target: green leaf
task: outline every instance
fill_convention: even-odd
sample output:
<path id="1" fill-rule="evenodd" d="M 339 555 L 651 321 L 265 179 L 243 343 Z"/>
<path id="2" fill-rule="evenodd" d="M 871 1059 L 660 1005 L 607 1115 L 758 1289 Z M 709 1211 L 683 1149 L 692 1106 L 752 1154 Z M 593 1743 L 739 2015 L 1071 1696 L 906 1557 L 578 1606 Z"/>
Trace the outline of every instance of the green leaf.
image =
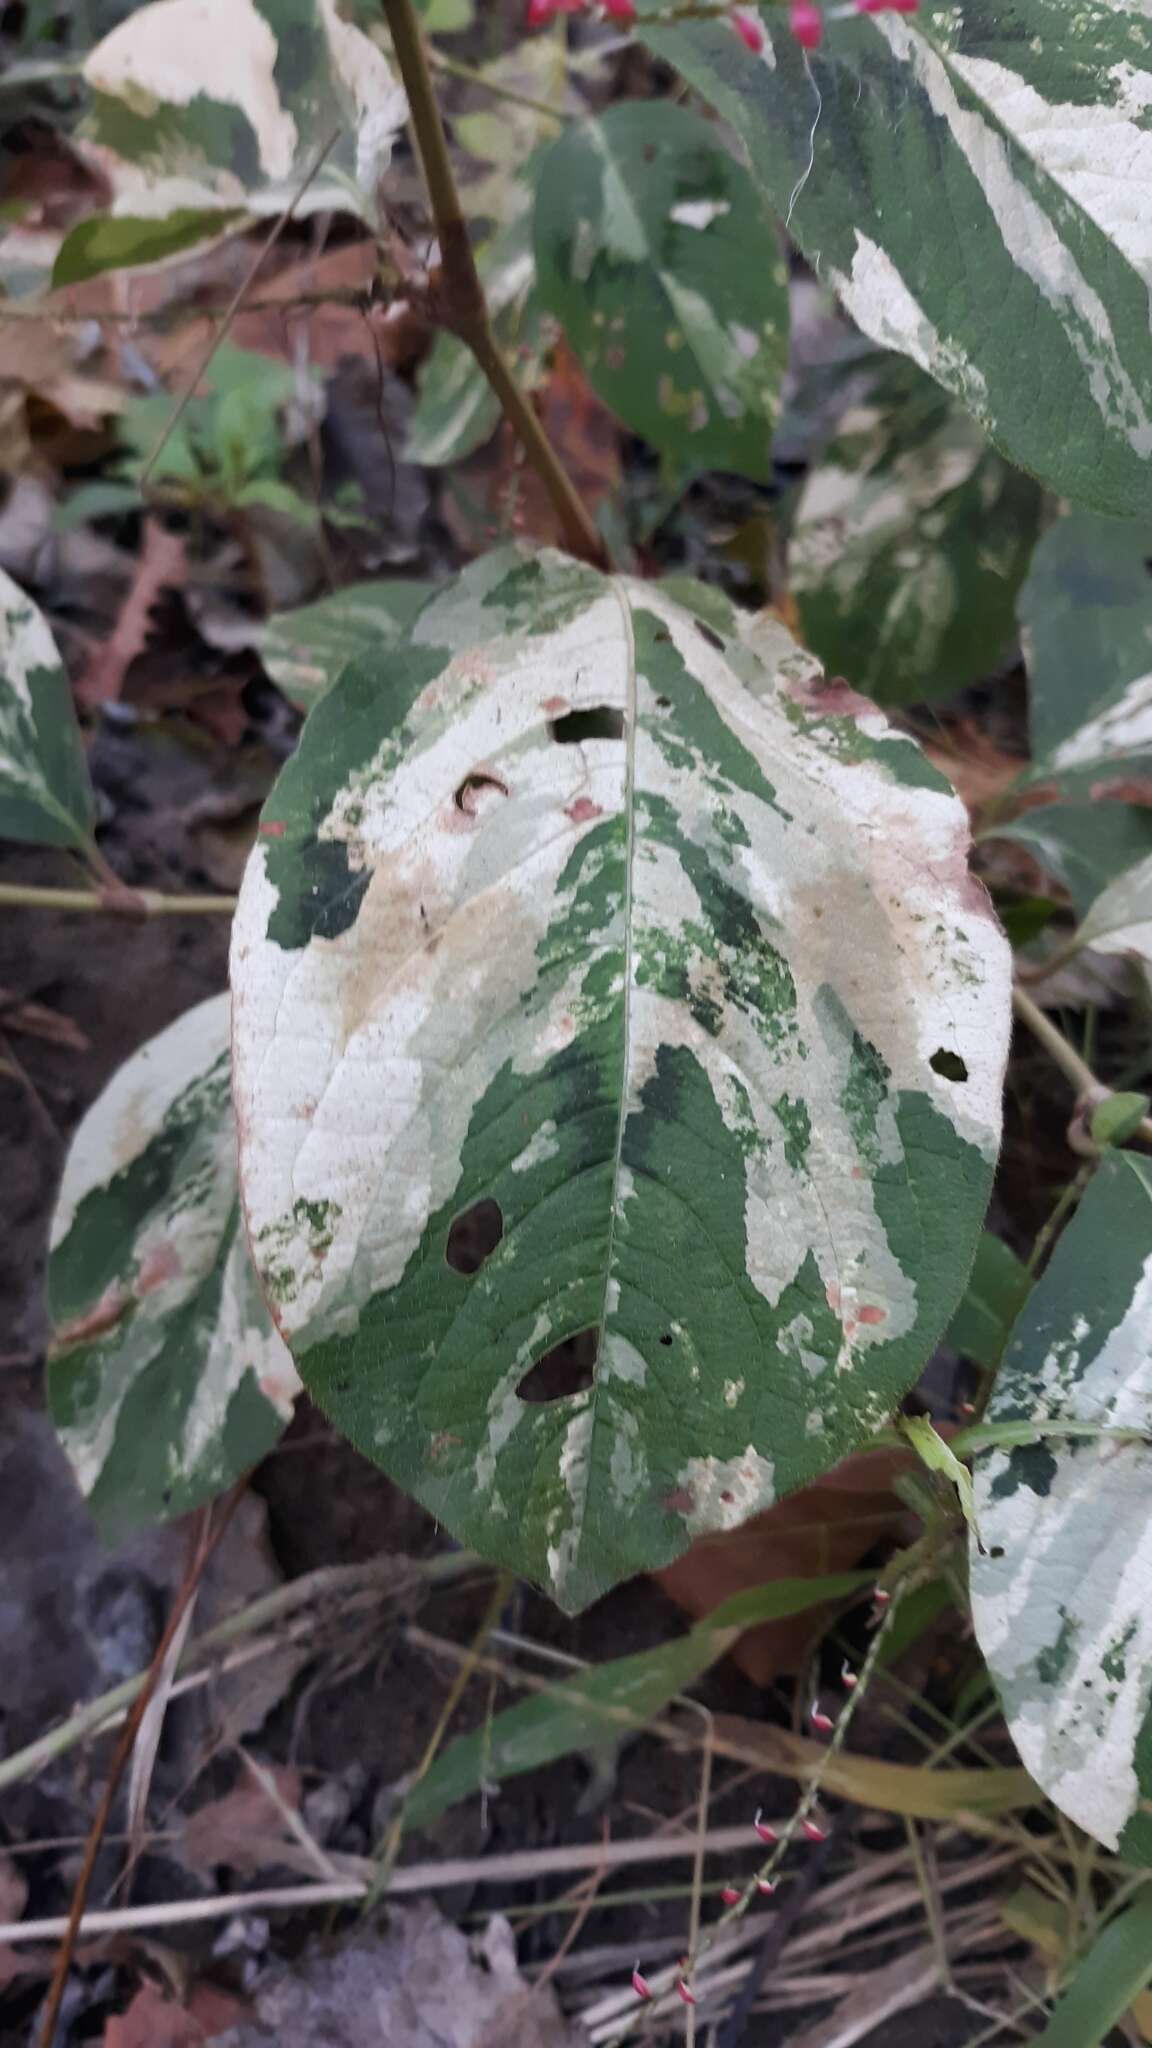
<path id="1" fill-rule="evenodd" d="M 97 480 L 70 490 L 64 502 L 56 508 L 53 517 L 54 529 L 58 532 L 67 532 L 96 519 L 121 515 L 141 509 L 143 501 L 139 490 L 134 484 Z"/>
<path id="2" fill-rule="evenodd" d="M 945 1343 L 987 1369 L 997 1367 L 1012 1326 L 1029 1292 L 1030 1280 L 1024 1264 L 1010 1248 L 990 1231 L 981 1234 L 967 1287 L 947 1331 Z"/>
<path id="3" fill-rule="evenodd" d="M 474 0 L 417 0 L 417 5 L 428 34 L 460 33 L 470 27 L 474 18 Z"/>
<path id="4" fill-rule="evenodd" d="M 1099 800 L 1080 803 L 1057 803 L 1029 810 L 1010 822 L 995 825 L 982 837 L 1006 839 L 1025 847 L 1044 869 L 1067 887 L 1078 917 L 1085 917 L 1105 889 L 1147 855 L 1152 854 L 1152 809 L 1139 804 Z"/>
<path id="5" fill-rule="evenodd" d="M 345 664 L 356 656 L 378 652 L 398 641 L 435 586 L 424 582 L 398 579 L 352 585 L 311 605 L 271 617 L 260 652 L 263 664 L 272 680 L 298 709 L 308 711 L 327 692 Z"/>
<path id="6" fill-rule="evenodd" d="M 239 210 L 229 211 L 179 208 L 160 218 L 96 215 L 81 221 L 68 232 L 57 254 L 52 273 L 52 288 L 59 288 L 111 270 L 156 264 L 181 254 L 213 236 L 218 236 L 244 217 Z"/>
<path id="7" fill-rule="evenodd" d="M 81 1122 L 70 1147 L 52 1226 L 47 1291 L 55 1329 L 47 1383 L 52 1415 L 80 1486 L 106 1533 L 184 1512 L 229 1486 L 268 1451 L 281 1433 L 300 1383 L 255 1281 L 238 1204 L 235 1126 L 230 1095 L 229 998 L 223 994 L 199 1005 L 141 1048 L 118 1072 Z"/>
<path id="8" fill-rule="evenodd" d="M 1029 677 L 1031 739 L 1038 775 L 1082 778 L 1089 784 L 1152 762 L 1152 519 L 1138 527 L 1077 509 L 1055 524 L 1037 547 L 1018 607 Z"/>
<path id="9" fill-rule="evenodd" d="M 1093 1141 L 1102 1148 L 1125 1144 L 1134 1136 L 1152 1108 L 1152 1103 L 1146 1095 L 1133 1092 L 1121 1091 L 1110 1096 L 1096 1107 L 1092 1115 L 1090 1127 Z"/>
<path id="10" fill-rule="evenodd" d="M 546 1693 L 524 1700 L 452 1743 L 413 1789 L 403 1810 L 406 1827 L 426 1826 L 448 1808 L 487 1784 L 495 1784 L 568 1755 L 637 1732 L 729 1649 L 742 1630 L 766 1621 L 784 1618 L 845 1597 L 873 1583 L 873 1574 L 855 1572 L 810 1579 L 782 1580 L 738 1594 L 685 1635 L 649 1650 L 592 1667 Z"/>
<path id="11" fill-rule="evenodd" d="M 505 549 L 481 559 L 421 611 L 406 642 L 349 666 L 313 714 L 270 799 L 241 895 L 232 956 L 246 1210 L 260 1272 L 308 1386 L 346 1432 L 456 1534 L 580 1605 L 626 1574 L 671 1560 L 704 1530 L 734 1527 L 868 1438 L 915 1376 L 953 1309 L 977 1237 L 996 1151 L 1009 1004 L 1007 947 L 966 867 L 963 806 L 915 747 L 851 693 L 829 686 L 777 622 L 764 617 L 726 640 L 648 583 L 602 577 L 560 556 Z M 539 1360 L 577 1338 L 556 1364 L 579 1388 L 558 1396 Z"/>
<path id="12" fill-rule="evenodd" d="M 970 417 L 911 362 L 890 357 L 866 394 L 840 422 L 835 437 L 808 476 L 797 507 L 789 544 L 789 578 L 807 643 L 831 672 L 840 673 L 877 702 L 895 704 L 943 698 L 987 674 L 1015 636 L 1014 600 L 1040 527 L 1042 496 L 1036 485 L 1002 460 Z"/>
<path id="13" fill-rule="evenodd" d="M 419 401 L 410 424 L 405 460 L 428 467 L 441 467 L 464 459 L 491 438 L 501 420 L 500 404 L 471 350 L 452 335 L 439 334 L 422 375 Z M 518 356 L 517 379 L 530 392 L 541 377 L 545 346 L 540 308 L 534 290 L 535 273 L 527 221 L 518 218 L 478 255 L 478 265 L 498 341 L 506 354 Z"/>
<path id="14" fill-rule="evenodd" d="M 866 335 L 911 357 L 969 409 L 1010 459 L 1061 493 L 1119 516 L 1142 516 L 1152 508 L 1152 359 L 1148 347 L 1147 255 L 1144 218 L 1129 197 L 1152 168 L 1144 111 L 1152 89 L 1144 12 L 1095 0 L 1072 10 L 1062 0 L 958 0 L 924 7 L 913 21 L 890 13 L 831 23 L 820 51 L 802 51 L 778 7 L 763 11 L 764 53 L 754 57 L 724 23 L 644 24 L 647 40 L 733 127 L 772 206 Z M 641 0 L 641 17 L 660 12 L 660 0 Z"/>
<path id="15" fill-rule="evenodd" d="M 39 610 L 12 579 L 0 570 L 0 836 L 54 846 L 86 846 L 92 837 L 94 800 L 69 683 L 50 632 Z"/>
<path id="16" fill-rule="evenodd" d="M 979 1543 L 979 1526 L 974 1504 L 971 1474 L 936 1430 L 929 1417 L 905 1417 L 900 1420 L 900 1428 L 927 1469 L 942 1476 L 955 1488 L 964 1517 L 975 1539 Z"/>
<path id="17" fill-rule="evenodd" d="M 104 37 L 84 62 L 84 77 L 92 95 L 91 134 L 107 155 L 117 218 L 166 220 L 199 212 L 278 214 L 293 200 L 297 215 L 339 209 L 376 221 L 379 184 L 406 116 L 406 99 L 384 54 L 363 31 L 341 18 L 335 0 L 150 0 Z"/>
<path id="18" fill-rule="evenodd" d="M 313 528 L 319 523 L 320 514 L 316 505 L 303 497 L 295 488 L 278 479 L 259 476 L 244 484 L 235 494 L 234 502 L 239 507 L 255 506 L 280 514 L 302 525 Z"/>
<path id="19" fill-rule="evenodd" d="M 543 159 L 537 185 L 534 232 L 538 292 L 543 305 L 559 320 L 594 389 L 628 426 L 688 470 L 725 469 L 765 482 L 772 477 L 771 431 L 778 413 L 788 346 L 787 273 L 771 222 L 748 172 L 719 144 L 715 128 L 687 110 L 660 101 L 633 101 L 568 129 Z"/>
<path id="20" fill-rule="evenodd" d="M 976 1499 L 987 1554 L 970 1560 L 976 1634 L 997 1687 L 1022 1762 L 1056 1805 L 1087 1832 L 1131 1860 L 1152 1861 L 1152 1822 L 1142 1809 L 1152 1794 L 1152 1604 L 1147 1596 L 1152 1566 L 1152 1445 L 1049 1437 L 1022 1447 L 981 1452 L 976 1459 Z M 1152 1160 L 1113 1150 L 1103 1160 L 1019 1319 L 995 1384 L 987 1419 L 992 1424 L 1070 1422 L 1152 1432 Z"/>
<path id="21" fill-rule="evenodd" d="M 1136 1995 L 1152 1980 L 1152 1884 L 1148 1884 L 1105 1926 L 1080 1964 L 1043 2032 L 1035 2038 L 1035 2048 L 1097 2048 L 1124 2016 Z"/>
<path id="22" fill-rule="evenodd" d="M 1146 964 L 1152 963 L 1152 853 L 1117 877 L 1100 895 L 1081 921 L 1076 936 L 1079 944 L 1107 954 L 1131 955 Z"/>

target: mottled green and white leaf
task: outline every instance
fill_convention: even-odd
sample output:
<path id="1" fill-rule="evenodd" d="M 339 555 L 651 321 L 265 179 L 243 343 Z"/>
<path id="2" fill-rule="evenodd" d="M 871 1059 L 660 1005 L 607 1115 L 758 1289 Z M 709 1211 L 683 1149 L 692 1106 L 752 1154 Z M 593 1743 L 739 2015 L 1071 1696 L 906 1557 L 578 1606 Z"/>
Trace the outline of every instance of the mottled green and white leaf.
<path id="1" fill-rule="evenodd" d="M 211 238 L 220 236 L 245 217 L 241 211 L 182 207 L 159 217 L 95 215 L 80 221 L 65 235 L 52 269 L 52 289 L 77 283 L 110 270 L 126 268 L 138 269 L 174 260 Z"/>
<path id="2" fill-rule="evenodd" d="M 541 162 L 536 193 L 534 240 L 539 298 L 561 324 L 595 390 L 626 424 L 686 470 L 726 469 L 766 482 L 772 475 L 771 433 L 778 411 L 788 346 L 787 273 L 772 222 L 748 173 L 723 147 L 713 126 L 683 108 L 651 99 L 612 107 L 600 119 L 570 126 Z"/>
<path id="3" fill-rule="evenodd" d="M 1152 355 L 1147 344 L 1152 255 L 1143 196 L 1152 166 L 1152 72 L 1146 7 L 1100 1 L 956 0 L 950 5 L 925 5 L 912 20 L 889 12 L 829 23 L 823 46 L 810 54 L 798 47 L 782 7 L 763 10 L 764 51 L 753 56 L 724 23 L 644 24 L 648 42 L 734 127 L 768 198 L 819 273 L 872 340 L 907 354 L 963 403 L 1012 461 L 1071 498 L 1121 516 L 1146 516 L 1152 508 Z M 641 17 L 660 14 L 662 0 L 639 0 Z"/>
<path id="4" fill-rule="evenodd" d="M 289 1353 L 273 1326 L 255 1277 L 242 1226 L 237 1183 L 236 1134 L 230 1091 L 229 998 L 225 994 L 198 1005 L 123 1064 L 82 1121 L 70 1147 L 52 1226 L 47 1290 L 55 1329 L 48 1379 L 50 1410 L 80 1485 L 102 1525 L 110 1531 L 187 1511 L 231 1484 L 268 1451 L 283 1429 L 299 1384 Z"/>
<path id="5" fill-rule="evenodd" d="M 1035 483 L 1005 462 L 969 415 L 909 360 L 892 357 L 879 369 L 869 393 L 844 416 L 833 439 L 811 471 L 800 495 L 789 541 L 788 571 L 806 642 L 831 672 L 842 674 L 880 704 L 904 703 L 945 697 L 984 675 L 1015 641 L 1015 598 L 1039 530 L 1043 497 Z"/>
<path id="6" fill-rule="evenodd" d="M 1152 769 L 1152 543 L 1152 521 L 1134 525 L 1075 509 L 1051 528 L 1037 547 L 1018 607 L 1029 677 L 1030 729 L 1036 773 L 1092 795 L 1096 786 L 1136 769 Z"/>
<path id="7" fill-rule="evenodd" d="M 429 583 L 400 578 L 350 585 L 316 603 L 271 616 L 260 647 L 261 660 L 270 677 L 296 707 L 307 712 L 326 693 L 345 664 L 356 656 L 384 650 L 400 638 L 435 587 Z"/>
<path id="8" fill-rule="evenodd" d="M 114 213 L 139 218 L 238 209 L 251 214 L 277 214 L 294 198 L 298 214 L 342 209 L 376 221 L 379 184 L 406 116 L 406 99 L 384 54 L 363 31 L 342 18 L 338 0 L 150 0 L 104 37 L 84 62 L 84 76 L 92 96 L 91 131 L 115 186 Z M 303 190 L 325 150 L 323 165 Z"/>
<path id="9" fill-rule="evenodd" d="M 1152 965 L 1152 858 L 1152 853 L 1117 877 L 1097 898 L 1080 924 L 1077 934 L 1078 943 L 1098 952 L 1133 956 L 1147 968 Z"/>
<path id="10" fill-rule="evenodd" d="M 649 584 L 604 578 L 562 557 L 502 551 L 481 560 L 424 608 L 405 643 L 348 667 L 314 712 L 269 801 L 241 894 L 232 955 L 244 1196 L 258 1270 L 307 1384 L 347 1433 L 456 1534 L 545 1583 L 576 1607 L 622 1576 L 670 1559 L 704 1530 L 732 1527 L 829 1466 L 881 1424 L 949 1319 L 982 1218 L 997 1142 L 1008 1019 L 1008 950 L 966 865 L 967 821 L 956 795 L 872 706 L 821 676 L 778 623 L 762 617 L 726 640 Z M 582 1332 L 599 1351 L 592 1385 L 555 1400 L 531 1398 L 533 1366 Z"/>
<path id="11" fill-rule="evenodd" d="M 94 819 L 94 800 L 70 687 L 51 633 L 38 607 L 6 573 L 0 570 L 0 837 L 58 846 L 84 846 L 90 841 Z"/>
<path id="12" fill-rule="evenodd" d="M 987 1421 L 1035 1425 L 1037 1443 L 983 1452 L 976 1461 L 976 1503 L 988 1555 L 972 1557 L 972 1600 L 978 1638 L 999 1691 L 1021 1760 L 1054 1803 L 1089 1834 L 1132 1860 L 1152 1861 L 1152 1822 L 1145 1811 L 1152 1789 L 1152 1445 L 1096 1438 L 1080 1441 L 1042 1434 L 1046 1422 L 1152 1433 L 1152 1162 L 1115 1150 L 1103 1160 L 1020 1317 L 995 1383 Z"/>
<path id="13" fill-rule="evenodd" d="M 464 459 L 491 438 L 501 420 L 500 404 L 471 350 L 451 334 L 439 334 L 423 371 L 418 403 L 410 425 L 405 459 L 428 467 L 441 467 Z M 540 382 L 553 331 L 551 322 L 545 321 L 535 291 L 535 267 L 530 244 L 530 223 L 520 215 L 478 253 L 478 265 L 498 341 L 506 353 L 517 357 L 517 379 L 528 393 Z"/>
<path id="14" fill-rule="evenodd" d="M 1101 893 L 1146 856 L 1152 855 L 1152 806 L 1101 799 L 1094 802 L 1058 802 L 1022 812 L 1017 818 L 990 828 L 984 837 L 1008 839 L 1026 848 L 1039 864 L 1067 888 L 1078 918 L 1086 916 Z"/>

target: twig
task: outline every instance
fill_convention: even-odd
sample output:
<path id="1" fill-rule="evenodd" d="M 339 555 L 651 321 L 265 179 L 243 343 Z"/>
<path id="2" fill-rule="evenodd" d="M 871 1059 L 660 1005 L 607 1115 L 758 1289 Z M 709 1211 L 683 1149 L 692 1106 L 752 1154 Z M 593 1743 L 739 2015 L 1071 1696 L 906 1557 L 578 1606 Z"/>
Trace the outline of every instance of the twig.
<path id="1" fill-rule="evenodd" d="M 1013 1007 L 1016 1015 L 1044 1048 L 1076 1090 L 1078 1098 L 1094 1107 L 1108 1098 L 1115 1092 L 1099 1079 L 1063 1034 L 1027 992 L 1017 983 L 1013 990 Z M 1135 1134 L 1147 1142 L 1152 1142 L 1152 1118 L 1145 1117 L 1139 1124 Z"/>
<path id="2" fill-rule="evenodd" d="M 549 496 L 570 553 L 600 568 L 610 566 L 605 544 L 546 435 L 534 409 L 520 389 L 496 339 L 458 195 L 430 65 L 413 0 L 382 0 L 398 66 L 408 97 L 410 117 L 422 166 L 439 244 L 440 268 L 436 308 L 442 323 L 471 350 Z"/>
<path id="3" fill-rule="evenodd" d="M 606 1845 L 600 1842 L 399 1866 L 391 1872 L 385 1891 L 389 1897 L 491 1882 L 514 1884 L 583 1869 L 610 1868 L 695 1858 L 695 1835 L 685 1834 L 671 1838 L 629 1840 Z M 326 1882 L 86 1913 L 77 1930 L 81 1936 L 148 1930 L 225 1918 L 251 1911 L 287 1910 L 359 1902 L 366 1893 L 371 1872 L 366 1866 L 365 1876 Z M 0 1942 L 19 1944 L 58 1938 L 70 1925 L 66 1917 L 0 1924 Z M 728 1855 L 746 1846 L 748 1830 L 744 1824 L 711 1831 L 705 1842 L 709 1853 Z"/>
<path id="4" fill-rule="evenodd" d="M 236 897 L 226 895 L 169 895 L 150 889 L 137 889 L 123 883 L 118 890 L 43 887 L 17 884 L 1 884 L 0 889 L 0 906 L 83 912 L 105 912 L 128 917 L 146 917 L 154 915 L 207 914 L 232 914 L 236 905 Z"/>
<path id="5" fill-rule="evenodd" d="M 185 1613 L 196 1595 L 206 1563 L 223 1534 L 247 1483 L 247 1474 L 231 1489 L 213 1523 L 213 1508 L 201 1509 L 195 1520 L 190 1561 L 144 1683 L 117 1744 L 90 1832 L 38 2029 L 37 2048 L 53 2048 L 60 2008 L 81 1926 L 93 1872 L 118 1789 L 152 1697 L 166 1670 L 169 1650 L 183 1626 Z"/>
<path id="6" fill-rule="evenodd" d="M 266 257 L 291 219 L 297 206 L 317 176 L 342 132 L 338 128 L 328 139 L 303 181 L 273 224 L 236 290 L 197 365 L 186 388 L 168 419 L 138 478 L 139 488 L 145 487 L 164 448 L 196 392 L 198 385 L 227 334 Z"/>
<path id="7" fill-rule="evenodd" d="M 427 52 L 429 61 L 434 68 L 448 76 L 455 77 L 481 88 L 495 97 L 556 122 L 558 126 L 565 126 L 573 117 L 522 91 L 486 75 L 484 71 L 450 56 L 433 46 L 429 46 Z"/>

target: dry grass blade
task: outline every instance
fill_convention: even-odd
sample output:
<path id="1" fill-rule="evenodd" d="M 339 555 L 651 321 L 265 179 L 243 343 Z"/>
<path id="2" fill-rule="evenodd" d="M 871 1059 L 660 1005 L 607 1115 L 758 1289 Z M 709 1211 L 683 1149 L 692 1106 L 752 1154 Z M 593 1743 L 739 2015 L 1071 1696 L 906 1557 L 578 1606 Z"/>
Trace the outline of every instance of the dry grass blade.
<path id="1" fill-rule="evenodd" d="M 855 2048 L 888 2021 L 928 1997 L 939 1982 L 939 1965 L 931 1949 L 923 1949 L 897 1960 L 887 1968 L 851 1986 L 834 2015 L 794 2038 L 789 2048 Z"/>
<path id="2" fill-rule="evenodd" d="M 127 1830 L 129 1841 L 129 1866 L 134 1865 L 142 1847 L 148 1800 L 165 1717 L 170 1700 L 178 1666 L 186 1644 L 195 1608 L 195 1592 L 172 1635 L 152 1692 L 140 1722 L 132 1757 L 127 1800 Z"/>

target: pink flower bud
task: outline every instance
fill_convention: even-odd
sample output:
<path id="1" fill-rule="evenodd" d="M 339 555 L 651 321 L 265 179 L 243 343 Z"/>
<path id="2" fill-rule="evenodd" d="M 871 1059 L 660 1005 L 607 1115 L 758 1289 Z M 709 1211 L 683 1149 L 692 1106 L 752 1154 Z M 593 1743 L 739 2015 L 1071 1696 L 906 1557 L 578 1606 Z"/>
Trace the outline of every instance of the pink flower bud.
<path id="1" fill-rule="evenodd" d="M 721 1895 L 723 1904 L 729 1907 L 738 1904 L 743 1896 L 740 1889 L 731 1885 L 723 1887 Z"/>
<path id="2" fill-rule="evenodd" d="M 636 19 L 636 11 L 635 0 L 600 0 L 601 10 L 605 18 L 626 25 L 631 25 Z"/>
<path id="3" fill-rule="evenodd" d="M 831 1733 L 834 1727 L 834 1721 L 820 1708 L 818 1700 L 812 1702 L 809 1718 L 812 1727 L 820 1733 Z"/>
<path id="4" fill-rule="evenodd" d="M 804 50 L 814 50 L 820 46 L 823 35 L 823 21 L 821 9 L 813 0 L 792 0 L 790 11 L 790 25 L 793 36 Z"/>
<path id="5" fill-rule="evenodd" d="M 758 17 L 740 9 L 734 9 L 730 17 L 734 29 L 740 39 L 753 54 L 760 54 L 764 47 L 764 33 L 762 25 Z"/>
<path id="6" fill-rule="evenodd" d="M 637 1997 L 645 2002 L 652 1999 L 653 1995 L 650 1985 L 640 1972 L 638 1960 L 631 1977 L 632 1987 Z"/>
<path id="7" fill-rule="evenodd" d="M 851 1670 L 846 1660 L 842 1666 L 841 1677 L 841 1682 L 846 1690 L 851 1691 L 857 1687 L 859 1681 L 856 1673 Z"/>
<path id="8" fill-rule="evenodd" d="M 873 1598 L 876 1605 L 881 1608 L 885 1608 L 890 1604 L 892 1596 L 890 1592 L 880 1587 L 874 1588 Z"/>
<path id="9" fill-rule="evenodd" d="M 756 1877 L 756 1888 L 758 1893 L 763 1896 L 770 1896 L 775 1892 L 776 1886 L 775 1882 L 765 1877 Z"/>
<path id="10" fill-rule="evenodd" d="M 801 1823 L 802 1832 L 808 1840 L 818 1843 L 828 1839 L 829 1830 L 822 1827 L 816 1822 L 810 1818 L 805 1818 Z"/>
<path id="11" fill-rule="evenodd" d="M 676 1988 L 681 2001 L 687 2006 L 696 2006 L 698 2001 L 687 1980 L 682 1976 L 678 1981 Z"/>
<path id="12" fill-rule="evenodd" d="M 761 1816 L 762 1809 L 758 1809 L 754 1821 L 754 1828 L 760 1840 L 766 1844 L 775 1844 L 778 1838 L 776 1832 L 770 1824 L 762 1821 Z"/>
<path id="13" fill-rule="evenodd" d="M 531 29 L 547 25 L 554 17 L 558 10 L 556 0 L 528 0 L 526 16 L 526 26 Z"/>

